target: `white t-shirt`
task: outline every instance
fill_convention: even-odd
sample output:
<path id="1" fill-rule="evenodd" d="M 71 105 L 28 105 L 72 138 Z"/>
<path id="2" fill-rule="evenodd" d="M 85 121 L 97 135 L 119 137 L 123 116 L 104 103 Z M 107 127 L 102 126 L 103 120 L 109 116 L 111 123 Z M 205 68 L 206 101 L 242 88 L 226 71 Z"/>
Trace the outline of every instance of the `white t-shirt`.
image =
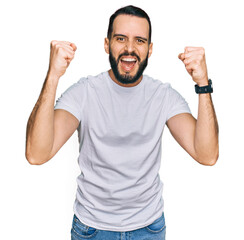
<path id="1" fill-rule="evenodd" d="M 142 80 L 136 87 L 123 87 L 114 82 L 110 77 L 107 71 L 96 76 L 90 76 L 81 79 L 62 94 L 56 104 L 55 109 L 64 109 L 74 115 L 80 122 L 78 133 L 80 145 L 78 161 L 81 171 L 77 179 L 78 188 L 74 208 L 74 212 L 81 222 L 97 229 L 115 231 L 130 231 L 147 226 L 161 216 L 164 209 L 164 205 L 162 196 L 163 184 L 160 178 L 159 173 L 161 158 L 161 138 L 166 121 L 174 115 L 182 113 L 191 113 L 188 105 L 179 93 L 171 88 L 170 84 L 165 84 L 144 74 Z"/>

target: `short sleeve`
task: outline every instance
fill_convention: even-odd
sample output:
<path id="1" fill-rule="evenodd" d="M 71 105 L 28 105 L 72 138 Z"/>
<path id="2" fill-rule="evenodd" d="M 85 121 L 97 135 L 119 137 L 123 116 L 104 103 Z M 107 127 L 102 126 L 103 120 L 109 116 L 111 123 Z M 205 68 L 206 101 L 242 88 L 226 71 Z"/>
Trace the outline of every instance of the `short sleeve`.
<path id="1" fill-rule="evenodd" d="M 180 94 L 179 92 L 178 92 L 169 85 L 168 90 L 168 98 L 167 100 L 168 104 L 167 121 L 172 117 L 178 114 L 183 113 L 191 113 L 190 109 L 187 102 L 186 101 Z"/>
<path id="2" fill-rule="evenodd" d="M 82 114 L 82 110 L 85 102 L 86 94 L 86 85 L 87 79 L 83 78 L 76 83 L 71 86 L 60 96 L 56 102 L 54 109 L 57 110 L 57 109 L 61 109 L 65 110 L 69 112 L 73 115 L 80 121 L 81 121 Z"/>

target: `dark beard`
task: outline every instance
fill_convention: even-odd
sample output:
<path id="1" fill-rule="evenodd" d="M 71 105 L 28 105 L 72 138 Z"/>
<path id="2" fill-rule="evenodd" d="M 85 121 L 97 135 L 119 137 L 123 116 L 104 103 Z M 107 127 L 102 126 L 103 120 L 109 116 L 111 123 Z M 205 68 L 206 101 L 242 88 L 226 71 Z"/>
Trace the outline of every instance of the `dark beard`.
<path id="1" fill-rule="evenodd" d="M 131 84 L 136 82 L 142 75 L 148 63 L 148 53 L 145 59 L 141 62 L 139 61 L 141 61 L 138 55 L 133 52 L 131 53 L 125 52 L 118 57 L 117 62 L 116 60 L 112 53 L 111 49 L 109 47 L 109 59 L 112 70 L 116 78 L 120 83 L 125 84 Z M 139 63 L 139 68 L 137 72 L 134 77 L 127 74 L 121 75 L 118 70 L 118 65 L 121 57 L 124 56 L 130 56 L 136 56 Z"/>

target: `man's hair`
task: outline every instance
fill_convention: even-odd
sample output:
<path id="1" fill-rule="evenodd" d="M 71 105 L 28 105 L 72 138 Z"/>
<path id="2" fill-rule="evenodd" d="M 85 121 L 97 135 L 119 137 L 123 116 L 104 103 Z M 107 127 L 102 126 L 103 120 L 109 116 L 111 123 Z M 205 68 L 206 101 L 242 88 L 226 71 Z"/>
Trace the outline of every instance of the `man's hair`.
<path id="1" fill-rule="evenodd" d="M 145 11 L 140 8 L 130 5 L 119 9 L 110 17 L 109 24 L 108 28 L 107 37 L 110 41 L 111 37 L 111 35 L 113 31 L 113 24 L 116 17 L 120 15 L 128 15 L 135 16 L 147 19 L 147 20 L 149 24 L 149 37 L 148 42 L 150 45 L 151 41 L 151 36 L 152 30 L 151 23 L 150 19 L 148 15 Z"/>

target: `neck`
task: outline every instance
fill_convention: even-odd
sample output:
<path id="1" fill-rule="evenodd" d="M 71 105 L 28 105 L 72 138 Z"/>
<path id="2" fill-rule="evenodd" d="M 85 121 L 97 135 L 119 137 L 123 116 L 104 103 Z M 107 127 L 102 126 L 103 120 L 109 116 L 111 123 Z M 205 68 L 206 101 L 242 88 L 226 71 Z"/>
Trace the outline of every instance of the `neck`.
<path id="1" fill-rule="evenodd" d="M 110 78 L 116 83 L 121 86 L 126 87 L 133 87 L 137 85 L 141 82 L 143 76 L 140 77 L 136 82 L 127 84 L 124 84 L 118 81 L 115 76 L 111 68 L 108 73 L 109 73 Z"/>

